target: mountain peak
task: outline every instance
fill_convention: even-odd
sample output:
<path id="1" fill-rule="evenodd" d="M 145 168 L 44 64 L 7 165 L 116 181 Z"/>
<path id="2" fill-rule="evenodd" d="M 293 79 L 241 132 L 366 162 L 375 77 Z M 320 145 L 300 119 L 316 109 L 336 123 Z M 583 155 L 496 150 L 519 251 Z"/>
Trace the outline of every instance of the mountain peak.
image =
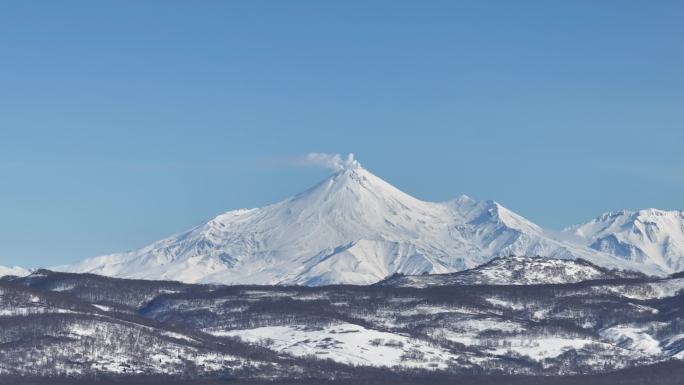
<path id="1" fill-rule="evenodd" d="M 351 153 L 344 158 L 338 154 L 309 154 L 308 162 L 334 170 L 333 174 L 310 189 L 282 201 L 260 208 L 230 211 L 188 231 L 130 252 L 92 258 L 75 265 L 55 268 L 63 271 L 86 272 L 132 278 L 173 279 L 189 282 L 323 285 L 336 283 L 367 284 L 376 282 L 396 272 L 410 274 L 452 272 L 474 267 L 496 256 L 512 254 L 554 256 L 569 258 L 579 257 L 621 267 L 631 265 L 619 258 L 605 255 L 586 246 L 581 246 L 550 238 L 540 227 L 493 201 L 478 201 L 464 196 L 445 203 L 423 201 L 407 194 L 363 168 Z"/>
<path id="2" fill-rule="evenodd" d="M 348 214 L 355 209 L 361 210 L 366 213 L 373 212 L 383 213 L 388 206 L 397 206 L 389 211 L 422 208 L 429 204 L 403 192 L 391 184 L 362 167 L 358 161 L 354 159 L 353 154 L 349 154 L 346 160 L 341 163 L 338 171 L 317 185 L 293 197 L 291 201 L 299 201 L 305 203 L 307 210 L 325 211 L 333 205 L 342 207 Z"/>
<path id="3" fill-rule="evenodd" d="M 661 217 L 684 218 L 684 212 L 677 210 L 669 210 L 671 211 L 657 209 L 653 208 L 646 209 L 642 209 L 635 213 L 638 218 L 652 218 Z"/>
<path id="4" fill-rule="evenodd" d="M 681 271 L 684 267 L 684 213 L 680 211 L 667 211 L 649 208 L 636 211 L 619 211 L 604 214 L 586 223 L 568 228 L 564 231 L 578 237 L 588 246 L 596 250 L 614 255 L 627 260 L 653 264 L 659 266 L 665 271 Z"/>

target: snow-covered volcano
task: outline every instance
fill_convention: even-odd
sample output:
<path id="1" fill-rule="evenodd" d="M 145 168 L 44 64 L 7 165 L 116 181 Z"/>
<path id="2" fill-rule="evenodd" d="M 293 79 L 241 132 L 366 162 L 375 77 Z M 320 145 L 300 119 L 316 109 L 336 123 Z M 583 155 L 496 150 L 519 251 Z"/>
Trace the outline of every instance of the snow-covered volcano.
<path id="1" fill-rule="evenodd" d="M 646 209 L 634 212 L 630 211 L 619 211 L 604 214 L 586 223 L 566 229 L 565 233 L 575 236 L 578 241 L 592 248 L 621 258 L 639 263 L 660 266 L 663 270 L 676 272 L 684 270 L 684 211 L 665 211 L 654 209 Z"/>
<path id="2" fill-rule="evenodd" d="M 374 175 L 350 158 L 335 174 L 309 190 L 281 202 L 261 208 L 230 211 L 186 232 L 154 243 L 139 250 L 93 258 L 74 265 L 55 268 L 64 271 L 93 273 L 127 278 L 168 279 L 190 282 L 322 285 L 336 283 L 371 284 L 395 273 L 413 274 L 453 272 L 475 267 L 498 256 L 511 255 L 536 255 L 570 259 L 580 257 L 602 266 L 644 270 L 650 273 L 658 272 L 657 268 L 623 260 L 584 246 L 555 239 L 535 224 L 492 201 L 476 201 L 464 196 L 445 203 L 425 202 L 406 194 Z"/>

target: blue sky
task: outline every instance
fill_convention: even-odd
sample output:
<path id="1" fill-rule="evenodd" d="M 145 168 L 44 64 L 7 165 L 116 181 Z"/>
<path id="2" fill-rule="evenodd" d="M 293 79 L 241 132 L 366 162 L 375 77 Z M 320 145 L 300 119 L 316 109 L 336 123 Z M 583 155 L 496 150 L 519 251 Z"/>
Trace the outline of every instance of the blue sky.
<path id="1" fill-rule="evenodd" d="M 0 265 L 49 266 L 136 247 L 190 227 L 229 209 L 262 206 L 303 190 L 326 176 L 328 170 L 292 167 L 283 161 L 312 152 L 354 153 L 365 167 L 414 196 L 428 200 L 446 200 L 464 193 L 478 199 L 494 199 L 543 226 L 557 229 L 618 208 L 684 209 L 684 3 L 663 1 L 443 1 L 276 1 L 249 1 L 222 2 L 156 1 L 41 2 L 9 1 L 0 2 Z"/>

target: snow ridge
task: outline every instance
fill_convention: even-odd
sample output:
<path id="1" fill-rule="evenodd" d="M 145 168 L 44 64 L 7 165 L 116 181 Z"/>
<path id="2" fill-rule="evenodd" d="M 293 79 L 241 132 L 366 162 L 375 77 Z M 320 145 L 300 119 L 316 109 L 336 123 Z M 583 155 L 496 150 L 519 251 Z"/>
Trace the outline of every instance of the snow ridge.
<path id="1" fill-rule="evenodd" d="M 405 275 L 397 274 L 377 284 L 381 286 L 422 288 L 432 286 L 465 285 L 529 285 L 552 284 L 565 284 L 581 282 L 591 280 L 599 280 L 623 278 L 644 278 L 641 274 L 624 272 L 602 268 L 582 259 L 566 260 L 542 257 L 514 256 L 496 258 L 487 263 L 473 269 L 447 274 L 423 275 Z"/>
<path id="2" fill-rule="evenodd" d="M 666 271 L 675 272 L 684 270 L 684 211 L 665 211 L 654 209 L 647 209 L 634 212 L 630 211 L 621 211 L 606 213 L 586 223 L 567 228 L 564 232 L 575 237 L 581 243 L 593 249 L 642 264 L 649 264 L 656 265 Z"/>
<path id="3" fill-rule="evenodd" d="M 30 274 L 30 271 L 21 267 L 16 266 L 12 267 L 0 266 L 0 277 L 7 276 L 17 276 L 21 277 L 26 276 Z"/>

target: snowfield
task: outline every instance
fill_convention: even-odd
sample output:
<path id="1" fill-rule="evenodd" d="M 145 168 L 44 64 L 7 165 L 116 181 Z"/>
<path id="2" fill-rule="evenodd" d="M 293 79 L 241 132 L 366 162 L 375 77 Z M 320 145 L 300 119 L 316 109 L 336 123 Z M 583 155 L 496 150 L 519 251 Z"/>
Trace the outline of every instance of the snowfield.
<path id="1" fill-rule="evenodd" d="M 657 355 L 662 354 L 662 350 L 660 347 L 660 342 L 649 334 L 648 331 L 642 328 L 625 325 L 621 325 L 606 329 L 601 334 L 618 345 L 626 347 L 630 349 L 635 350 L 651 355 Z"/>
<path id="2" fill-rule="evenodd" d="M 398 334 L 368 329 L 358 325 L 342 323 L 323 327 L 313 327 L 304 325 L 264 327 L 244 330 L 209 332 L 217 336 L 235 336 L 247 342 L 258 344 L 273 350 L 297 356 L 314 356 L 320 359 L 330 359 L 334 361 L 354 365 L 395 367 L 418 367 L 432 369 L 445 369 L 457 356 L 447 351 L 432 346 L 428 343 Z"/>

